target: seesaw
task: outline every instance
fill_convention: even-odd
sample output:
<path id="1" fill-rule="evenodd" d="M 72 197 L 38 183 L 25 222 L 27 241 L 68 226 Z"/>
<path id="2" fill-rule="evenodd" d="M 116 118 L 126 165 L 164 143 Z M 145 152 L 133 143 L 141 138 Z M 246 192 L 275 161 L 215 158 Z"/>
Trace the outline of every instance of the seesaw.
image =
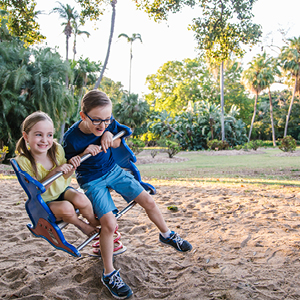
<path id="1" fill-rule="evenodd" d="M 27 226 L 33 235 L 43 238 L 48 241 L 51 245 L 57 249 L 62 250 L 76 257 L 81 257 L 80 251 L 93 240 L 98 237 L 100 231 L 88 238 L 79 245 L 77 247 L 67 242 L 62 231 L 68 224 L 62 221 L 57 221 L 54 215 L 48 206 L 43 200 L 42 195 L 46 190 L 45 187 L 64 174 L 59 172 L 47 180 L 42 183 L 33 178 L 26 172 L 21 169 L 15 159 L 10 160 L 19 182 L 26 193 L 28 198 L 25 204 L 25 207 L 32 224 L 27 224 Z M 144 183 L 141 179 L 140 173 L 137 167 L 135 166 L 136 158 L 134 154 L 128 146 L 123 137 L 126 132 L 132 135 L 132 132 L 130 128 L 117 122 L 118 129 L 120 130 L 113 138 L 113 140 L 121 138 L 121 145 L 117 148 L 112 148 L 113 157 L 117 164 L 124 169 L 132 174 L 140 183 L 146 191 L 153 195 L 157 192 L 154 187 L 148 183 Z M 132 200 L 125 208 L 116 214 L 116 219 L 118 219 L 132 208 L 136 203 Z M 119 241 L 119 234 L 116 229 L 117 238 L 115 238 L 118 245 L 115 249 L 116 249 L 123 245 Z M 81 162 L 89 158 L 92 154 L 88 154 L 81 157 Z"/>

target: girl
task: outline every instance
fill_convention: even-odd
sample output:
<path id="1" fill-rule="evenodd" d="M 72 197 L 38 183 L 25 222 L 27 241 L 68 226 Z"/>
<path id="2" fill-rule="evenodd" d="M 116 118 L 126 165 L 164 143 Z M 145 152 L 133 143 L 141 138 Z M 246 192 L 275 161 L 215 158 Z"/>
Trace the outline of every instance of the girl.
<path id="1" fill-rule="evenodd" d="M 54 128 L 51 118 L 45 112 L 37 111 L 26 117 L 22 124 L 22 136 L 17 143 L 16 148 L 18 155 L 16 159 L 21 169 L 25 171 L 31 176 L 41 182 L 51 177 L 58 172 L 62 171 L 63 175 L 50 184 L 45 187 L 46 191 L 43 195 L 43 199 L 49 207 L 55 216 L 57 220 L 61 220 L 73 224 L 89 237 L 96 232 L 99 222 L 95 217 L 91 203 L 87 197 L 73 188 L 69 186 L 74 169 L 78 167 L 81 161 L 79 155 L 72 158 L 66 163 L 63 147 L 53 140 Z M 88 224 L 78 218 L 75 209 L 79 209 L 82 216 L 88 220 Z"/>

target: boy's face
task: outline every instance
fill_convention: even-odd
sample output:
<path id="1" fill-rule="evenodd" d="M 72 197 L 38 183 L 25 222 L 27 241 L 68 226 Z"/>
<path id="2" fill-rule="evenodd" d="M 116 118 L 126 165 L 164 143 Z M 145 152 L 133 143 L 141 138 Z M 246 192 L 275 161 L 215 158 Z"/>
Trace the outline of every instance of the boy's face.
<path id="1" fill-rule="evenodd" d="M 112 105 L 111 104 L 101 107 L 96 107 L 91 110 L 86 114 L 81 111 L 80 114 L 81 118 L 83 121 L 83 125 L 80 129 L 85 133 L 89 134 L 92 133 L 97 136 L 101 136 L 104 132 L 107 127 L 108 127 L 110 118 L 111 118 L 112 112 Z"/>

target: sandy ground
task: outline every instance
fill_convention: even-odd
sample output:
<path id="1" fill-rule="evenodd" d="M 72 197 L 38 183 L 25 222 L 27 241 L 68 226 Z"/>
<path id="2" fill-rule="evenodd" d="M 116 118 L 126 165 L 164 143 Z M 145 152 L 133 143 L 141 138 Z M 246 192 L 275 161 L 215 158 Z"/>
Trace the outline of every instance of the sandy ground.
<path id="1" fill-rule="evenodd" d="M 215 184 L 200 182 L 171 182 L 157 181 L 152 183 L 157 189 L 157 193 L 154 197 L 170 228 L 175 230 L 184 238 L 188 239 L 193 246 L 193 250 L 186 254 L 179 253 L 171 248 L 161 245 L 158 241 L 158 231 L 140 207 L 136 206 L 118 221 L 123 243 L 128 250 L 115 258 L 115 267 L 121 270 L 122 279 L 130 285 L 134 293 L 131 299 L 258 299 L 300 299 L 300 262 L 299 258 L 300 242 L 300 188 L 279 186 L 273 187 L 242 184 Z M 83 249 L 81 258 L 75 258 L 61 251 L 55 249 L 43 239 L 33 237 L 25 225 L 30 221 L 23 206 L 27 197 L 17 181 L 1 179 L 0 184 L 0 222 L 1 226 L 0 279 L 0 299 L 73 299 L 113 299 L 100 280 L 103 267 L 101 259 L 89 256 L 92 251 L 91 244 Z M 67 240 L 77 246 L 85 238 L 74 226 L 70 225 L 63 231 Z M 113 194 L 118 207 L 124 207 L 124 201 L 120 196 Z M 171 204 L 178 207 L 177 213 L 167 209 Z"/>

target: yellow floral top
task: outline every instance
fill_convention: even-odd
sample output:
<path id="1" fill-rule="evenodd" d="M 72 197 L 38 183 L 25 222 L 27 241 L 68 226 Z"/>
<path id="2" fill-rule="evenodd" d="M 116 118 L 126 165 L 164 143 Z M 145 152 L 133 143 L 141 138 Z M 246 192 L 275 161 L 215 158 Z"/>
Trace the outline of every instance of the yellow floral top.
<path id="1" fill-rule="evenodd" d="M 57 199 L 61 193 L 63 193 L 66 188 L 71 182 L 71 176 L 67 179 L 62 176 L 55 180 L 47 190 L 42 195 L 43 200 L 46 202 Z M 21 169 L 27 172 L 31 177 L 35 178 L 31 163 L 30 163 L 29 159 L 24 156 L 17 156 L 16 159 Z M 56 166 L 55 166 L 50 170 L 45 169 L 43 165 L 39 163 L 37 163 L 38 178 L 36 179 L 41 182 Z M 65 154 L 63 148 L 60 144 L 57 144 L 57 154 L 56 158 L 59 165 L 66 163 Z"/>

